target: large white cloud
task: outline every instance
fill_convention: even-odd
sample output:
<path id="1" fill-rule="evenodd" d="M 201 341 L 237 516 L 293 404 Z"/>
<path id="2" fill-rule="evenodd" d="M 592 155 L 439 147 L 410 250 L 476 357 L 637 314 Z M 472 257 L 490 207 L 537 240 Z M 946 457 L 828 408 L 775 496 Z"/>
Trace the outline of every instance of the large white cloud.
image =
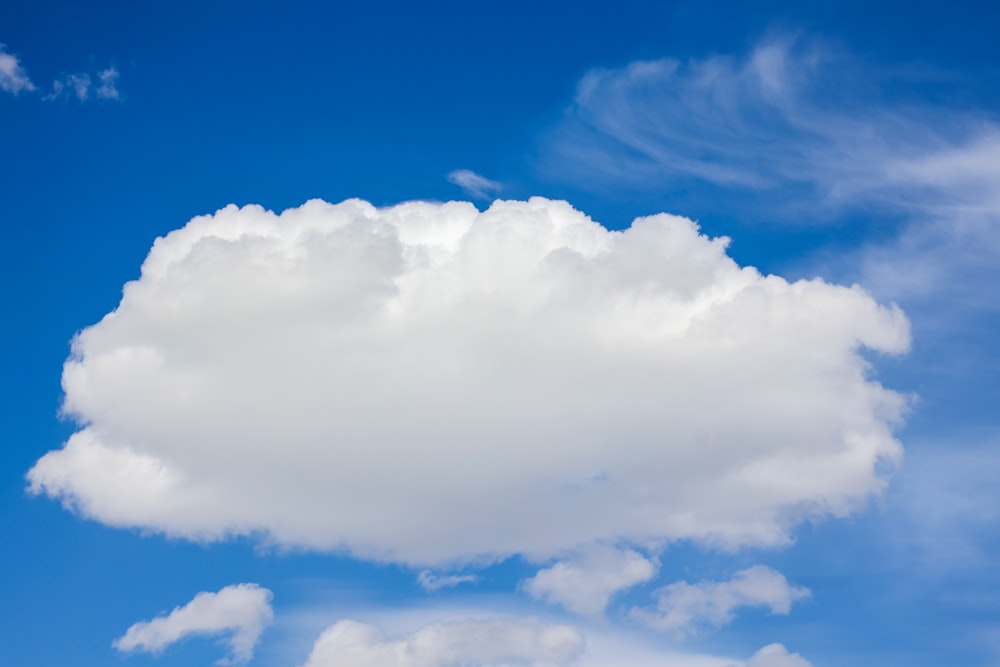
<path id="1" fill-rule="evenodd" d="M 304 667 L 477 667 L 507 665 L 568 665 L 581 655 L 584 649 L 584 639 L 576 629 L 566 625 L 545 624 L 533 619 L 473 619 L 461 621 L 428 624 L 405 638 L 390 640 L 376 626 L 351 620 L 340 621 L 324 631 L 316 642 Z"/>
<path id="2" fill-rule="evenodd" d="M 737 266 L 726 254 L 727 240 L 702 237 L 693 221 L 665 214 L 639 219 L 625 232 L 608 231 L 565 203 L 536 198 L 527 202 L 501 201 L 481 213 L 469 203 L 408 203 L 380 210 L 357 199 L 334 205 L 315 200 L 278 216 L 257 206 L 228 207 L 155 241 L 138 280 L 126 285 L 119 308 L 77 335 L 64 371 L 65 409 L 82 427 L 61 449 L 46 454 L 28 473 L 31 492 L 47 494 L 97 521 L 206 540 L 247 533 L 281 545 L 347 550 L 356 556 L 429 564 L 516 553 L 550 557 L 592 542 L 650 543 L 687 538 L 721 546 L 783 544 L 792 525 L 805 518 L 847 515 L 884 487 L 884 470 L 902 451 L 891 431 L 905 401 L 873 380 L 861 348 L 896 354 L 908 347 L 908 322 L 898 309 L 879 306 L 862 288 L 784 279 Z"/>
<path id="3" fill-rule="evenodd" d="M 187 605 L 176 608 L 168 615 L 132 625 L 125 634 L 113 643 L 114 647 L 122 652 L 142 651 L 157 654 L 170 645 L 191 635 L 228 635 L 227 641 L 231 654 L 218 664 L 244 663 L 250 660 L 260 635 L 273 619 L 271 604 L 272 595 L 270 591 L 255 584 L 239 584 L 226 587 L 215 593 L 207 592 L 198 593 Z"/>
<path id="4" fill-rule="evenodd" d="M 738 572 L 731 580 L 722 582 L 706 581 L 693 584 L 683 581 L 668 585 L 656 592 L 657 602 L 655 611 L 637 609 L 632 612 L 635 616 L 652 627 L 683 633 L 702 625 L 719 626 L 729 623 L 733 618 L 737 609 L 748 607 L 767 607 L 772 614 L 787 615 L 795 601 L 805 598 L 811 593 L 808 589 L 791 585 L 783 575 L 770 568 L 758 565 Z"/>

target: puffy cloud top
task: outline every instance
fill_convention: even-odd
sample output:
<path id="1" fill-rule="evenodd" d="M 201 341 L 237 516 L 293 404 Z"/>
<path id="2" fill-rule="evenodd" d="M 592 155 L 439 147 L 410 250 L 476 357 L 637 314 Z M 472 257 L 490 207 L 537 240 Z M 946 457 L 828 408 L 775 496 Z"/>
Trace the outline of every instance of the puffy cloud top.
<path id="1" fill-rule="evenodd" d="M 846 515 L 883 487 L 882 470 L 901 453 L 891 430 L 905 403 L 873 380 L 861 348 L 898 354 L 908 349 L 908 322 L 897 308 L 879 306 L 864 289 L 762 275 L 726 256 L 727 239 L 708 239 L 691 220 L 665 214 L 638 219 L 625 231 L 609 231 L 564 202 L 537 199 L 496 202 L 484 213 L 468 203 L 408 203 L 380 209 L 357 199 L 334 205 L 315 200 L 277 215 L 256 206 L 226 208 L 158 239 L 115 311 L 77 335 L 64 371 L 65 409 L 81 426 L 62 449 L 47 454 L 28 472 L 29 487 L 105 524 L 136 527 L 204 541 L 249 533 L 282 545 L 349 552 L 362 557 L 429 565 L 516 553 L 549 557 L 586 544 L 690 539 L 728 547 L 782 544 L 792 526 L 803 518 Z"/>
<path id="2" fill-rule="evenodd" d="M 346 664 L 355 667 L 485 667 L 507 665 L 569 665 L 585 650 L 583 636 L 571 626 L 544 624 L 534 619 L 516 619 L 473 619 L 455 622 L 430 624 L 402 639 L 388 640 L 376 626 L 350 620 L 342 620 L 324 631 L 315 643 L 305 667 L 339 667 Z"/>

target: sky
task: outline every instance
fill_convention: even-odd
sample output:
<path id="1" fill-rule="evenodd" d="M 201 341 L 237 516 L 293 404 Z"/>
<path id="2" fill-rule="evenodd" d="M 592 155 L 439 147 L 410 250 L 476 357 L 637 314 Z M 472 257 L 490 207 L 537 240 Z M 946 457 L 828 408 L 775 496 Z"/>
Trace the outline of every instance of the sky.
<path id="1" fill-rule="evenodd" d="M 0 479 L 0 664 L 57 665 L 328 667 L 854 667 L 1000 664 L 1000 418 L 1000 355 L 993 340 L 1000 324 L 1000 8 L 989 2 L 770 2 L 462 3 L 174 2 L 4 2 L 0 7 L 0 210 L 3 302 Z"/>

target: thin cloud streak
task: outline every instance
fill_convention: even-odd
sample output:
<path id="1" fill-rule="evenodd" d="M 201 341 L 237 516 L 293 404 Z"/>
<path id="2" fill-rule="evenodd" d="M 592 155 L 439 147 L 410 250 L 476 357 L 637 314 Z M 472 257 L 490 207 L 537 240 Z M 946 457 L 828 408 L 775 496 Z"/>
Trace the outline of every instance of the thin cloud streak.
<path id="1" fill-rule="evenodd" d="M 744 56 L 720 55 L 685 62 L 669 59 L 634 62 L 622 68 L 590 70 L 580 81 L 574 101 L 545 144 L 541 166 L 545 177 L 584 185 L 659 191 L 701 183 L 761 208 L 767 218 L 808 225 L 833 220 L 850 211 L 864 210 L 904 221 L 900 233 L 889 240 L 870 241 L 848 256 L 813 258 L 826 274 L 839 280 L 857 280 L 883 298 L 904 300 L 944 298 L 977 307 L 989 307 L 972 286 L 984 275 L 995 275 L 1000 246 L 995 231 L 1000 224 L 1000 128 L 994 114 L 887 99 L 878 80 L 859 61 L 815 41 L 785 36 L 764 40 Z"/>
<path id="2" fill-rule="evenodd" d="M 501 191 L 502 186 L 499 182 L 488 179 L 468 169 L 460 169 L 450 172 L 447 176 L 447 180 L 451 183 L 460 187 L 469 196 L 478 199 L 489 199 Z"/>

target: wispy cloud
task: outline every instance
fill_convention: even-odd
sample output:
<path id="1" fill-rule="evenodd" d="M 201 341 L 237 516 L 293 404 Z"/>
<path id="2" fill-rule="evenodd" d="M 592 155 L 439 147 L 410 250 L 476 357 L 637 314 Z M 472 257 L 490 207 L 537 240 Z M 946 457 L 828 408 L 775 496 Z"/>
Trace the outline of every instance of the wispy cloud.
<path id="1" fill-rule="evenodd" d="M 228 635 L 230 656 L 219 661 L 218 664 L 244 663 L 250 660 L 261 633 L 270 623 L 273 617 L 271 606 L 272 595 L 270 591 L 255 584 L 241 584 L 226 587 L 216 593 L 204 592 L 200 593 L 184 606 L 175 608 L 170 614 L 132 625 L 125 634 L 112 644 L 121 652 L 141 651 L 156 654 L 180 640 L 193 635 Z"/>
<path id="2" fill-rule="evenodd" d="M 45 95 L 43 99 L 52 100 L 68 97 L 73 97 L 82 102 L 90 99 L 121 100 L 120 92 L 117 87 L 120 74 L 116 68 L 112 67 L 99 72 L 93 77 L 87 72 L 64 75 L 54 81 L 51 92 Z"/>
<path id="3" fill-rule="evenodd" d="M 121 95 L 118 86 L 120 72 L 113 66 L 93 73 L 83 72 L 63 74 L 54 80 L 50 91 L 42 95 L 42 100 L 51 101 L 59 99 L 74 98 L 80 101 L 92 99 L 111 100 L 121 100 Z M 22 92 L 34 92 L 38 90 L 27 74 L 18 56 L 7 52 L 4 44 L 0 43 L 0 90 L 16 95 Z"/>
<path id="4" fill-rule="evenodd" d="M 958 186 L 967 195 L 971 186 L 980 192 L 977 202 L 995 209 L 1000 200 L 991 189 L 981 187 L 984 179 L 994 183 L 998 170 L 993 159 L 998 128 L 982 115 L 890 101 L 868 94 L 881 83 L 866 78 L 861 63 L 809 40 L 786 37 L 764 40 L 744 56 L 722 55 L 684 62 L 671 59 L 635 62 L 623 68 L 594 70 L 583 76 L 565 122 L 555 131 L 550 147 L 560 169 L 569 168 L 571 178 L 628 179 L 631 184 L 659 188 L 679 179 L 696 179 L 731 188 L 764 190 L 797 184 L 810 186 L 811 201 L 827 205 L 871 203 L 932 207 L 969 201 L 966 196 L 952 196 Z"/>
<path id="5" fill-rule="evenodd" d="M 500 192 L 502 186 L 499 182 L 488 179 L 468 169 L 461 169 L 450 172 L 447 176 L 447 180 L 463 189 L 467 195 L 477 199 L 488 199 Z"/>
<path id="6" fill-rule="evenodd" d="M 762 41 L 745 55 L 721 55 L 685 61 L 666 59 L 634 62 L 622 68 L 593 70 L 583 77 L 563 122 L 550 133 L 540 165 L 546 177 L 582 184 L 662 191 L 698 183 L 718 193 L 739 194 L 743 217 L 756 206 L 756 216 L 808 224 L 832 220 L 849 211 L 865 210 L 904 221 L 898 236 L 879 233 L 856 254 L 827 259 L 834 275 L 860 281 L 882 296 L 896 299 L 923 298 L 935 293 L 965 301 L 977 298 L 971 277 L 994 273 L 1000 257 L 1000 242 L 994 231 L 1000 223 L 1000 125 L 994 112 L 935 105 L 919 95 L 899 93 L 900 86 L 850 55 L 815 40 L 781 35 Z"/>
<path id="7" fill-rule="evenodd" d="M 665 586 L 654 594 L 658 598 L 655 610 L 635 609 L 632 614 L 641 621 L 654 628 L 673 631 L 682 634 L 704 625 L 718 627 L 731 622 L 737 609 L 748 607 L 766 607 L 774 614 L 788 615 L 794 602 L 810 595 L 809 589 L 790 585 L 783 575 L 765 566 L 755 566 L 736 573 L 731 580 L 722 582 L 706 581 L 692 584 L 682 581 Z"/>
<path id="8" fill-rule="evenodd" d="M 467 574 L 465 575 L 438 575 L 429 570 L 424 570 L 419 573 L 417 579 L 418 583 L 425 591 L 432 592 L 447 588 L 452 588 L 465 583 L 476 583 L 480 578 L 476 575 Z"/>
<path id="9" fill-rule="evenodd" d="M 34 91 L 35 87 L 22 66 L 19 58 L 15 55 L 8 53 L 4 44 L 0 43 L 0 90 L 16 95 L 23 91 L 29 92 Z"/>

